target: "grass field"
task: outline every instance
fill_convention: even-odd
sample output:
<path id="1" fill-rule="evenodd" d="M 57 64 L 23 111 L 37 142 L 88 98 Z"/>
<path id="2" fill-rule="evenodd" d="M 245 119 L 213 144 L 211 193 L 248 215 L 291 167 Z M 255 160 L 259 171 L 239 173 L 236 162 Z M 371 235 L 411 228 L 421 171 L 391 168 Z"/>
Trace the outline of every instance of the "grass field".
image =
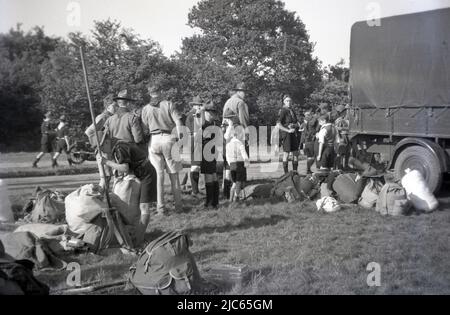
<path id="1" fill-rule="evenodd" d="M 224 201 L 218 210 L 206 210 L 201 207 L 202 202 L 194 199 L 188 195 L 184 195 L 184 203 L 191 211 L 181 214 L 175 214 L 150 222 L 146 239 L 151 240 L 165 232 L 181 229 L 190 235 L 194 243 L 192 249 L 201 273 L 207 278 L 207 270 L 219 264 L 244 264 L 249 268 L 248 281 L 239 286 L 221 288 L 221 293 L 228 294 L 450 294 L 450 197 L 441 198 L 440 211 L 429 214 L 417 214 L 401 217 L 383 217 L 374 211 L 364 210 L 356 206 L 347 206 L 339 213 L 327 214 L 317 212 L 313 203 L 298 203 L 290 204 L 274 200 L 248 201 L 231 207 Z M 95 281 L 108 282 L 124 279 L 135 258 L 126 256 L 116 252 L 105 257 L 85 253 L 75 257 L 65 257 L 67 262 L 79 262 L 82 267 L 82 283 Z M 38 277 L 50 285 L 54 290 L 64 288 L 69 271 L 39 273 Z M 368 287 L 367 278 L 371 270 L 366 270 L 370 262 L 379 263 L 381 270 L 381 287 Z M 26 199 L 19 194 L 12 197 L 15 209 L 19 209 Z M 118 289 L 102 291 L 97 293 L 134 294 L 133 290 Z"/>
<path id="2" fill-rule="evenodd" d="M 243 264 L 249 267 L 249 279 L 241 286 L 222 288 L 224 294 L 450 294 L 450 229 L 450 212 L 446 211 L 403 217 L 383 217 L 373 211 L 363 210 L 356 206 L 350 206 L 335 214 L 318 213 L 313 204 L 292 204 L 273 201 L 246 202 L 234 207 L 224 204 L 217 210 L 205 210 L 190 197 L 185 196 L 186 204 L 193 208 L 189 213 L 177 214 L 150 223 L 147 238 L 152 239 L 164 232 L 179 229 L 183 230 L 190 235 L 194 243 L 192 250 L 201 272 L 218 264 Z M 89 282 L 98 280 L 108 282 L 124 278 L 134 259 L 117 253 L 106 257 L 100 257 L 92 254 L 69 258 L 82 264 L 82 282 Z M 369 273 L 366 269 L 371 261 L 381 265 L 381 287 L 369 287 L 366 282 Z M 63 288 L 69 271 L 39 274 L 39 277 L 56 288 Z M 108 293 L 121 294 L 134 292 L 120 289 Z"/>

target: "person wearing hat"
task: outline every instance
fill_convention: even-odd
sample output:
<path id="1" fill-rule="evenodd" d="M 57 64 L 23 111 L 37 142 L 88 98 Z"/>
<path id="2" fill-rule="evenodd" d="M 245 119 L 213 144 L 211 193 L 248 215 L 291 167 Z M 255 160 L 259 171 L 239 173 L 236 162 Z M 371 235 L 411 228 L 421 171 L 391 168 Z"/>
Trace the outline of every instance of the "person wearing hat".
<path id="1" fill-rule="evenodd" d="M 278 117 L 277 126 L 280 131 L 280 141 L 283 147 L 283 165 L 284 173 L 287 174 L 288 172 L 288 163 L 289 155 L 292 154 L 293 156 L 292 163 L 293 171 L 297 172 L 298 170 L 299 149 L 300 145 L 300 139 L 301 135 L 299 131 L 300 127 L 299 122 L 295 113 L 292 109 L 292 98 L 288 95 L 283 95 L 283 107 L 280 109 Z"/>
<path id="2" fill-rule="evenodd" d="M 72 161 L 69 154 L 70 143 L 69 142 L 69 133 L 66 116 L 62 115 L 60 118 L 60 121 L 56 129 L 56 152 L 52 160 L 52 167 L 54 167 L 58 166 L 57 161 L 58 158 L 61 154 L 63 151 L 66 155 L 69 166 L 72 166 Z"/>
<path id="3" fill-rule="evenodd" d="M 223 119 L 222 126 L 226 131 L 227 125 L 227 118 L 224 116 L 232 116 L 236 123 L 237 123 L 243 127 L 245 132 L 245 140 L 244 145 L 247 151 L 247 154 L 249 154 L 248 140 L 248 127 L 250 122 L 249 119 L 249 113 L 248 106 L 245 102 L 245 97 L 248 90 L 245 83 L 239 83 L 231 92 L 233 93 L 227 101 L 224 106 L 223 111 Z M 225 139 L 224 146 L 224 179 L 223 186 L 224 196 L 226 199 L 230 199 L 230 192 L 232 184 L 231 175 L 229 165 L 226 160 L 226 146 L 227 142 Z"/>
<path id="4" fill-rule="evenodd" d="M 158 84 L 153 84 L 148 86 L 148 92 L 151 98 L 150 103 L 145 106 L 142 111 L 142 122 L 145 132 L 150 135 L 149 152 L 149 158 L 157 173 L 157 211 L 160 216 L 166 213 L 165 209 L 164 194 L 164 183 L 165 169 L 168 172 L 171 183 L 172 192 L 174 197 L 175 211 L 179 213 L 183 209 L 182 205 L 180 181 L 179 180 L 179 173 L 182 169 L 181 158 L 179 154 L 178 139 L 182 138 L 182 117 L 172 102 L 163 99 L 161 88 Z"/>
<path id="5" fill-rule="evenodd" d="M 105 140 L 106 136 L 111 142 L 111 146 L 113 147 L 116 141 L 121 141 L 139 144 L 143 143 L 144 139 L 140 117 L 130 110 L 131 103 L 137 101 L 132 98 L 127 90 L 122 90 L 113 100 L 117 102 L 118 107 L 115 113 L 106 120 L 104 127 L 105 134 L 102 140 Z"/>
<path id="6" fill-rule="evenodd" d="M 189 172 L 186 176 L 186 180 L 183 180 L 184 184 L 187 180 L 187 176 L 189 176 L 191 184 L 192 190 L 192 195 L 197 198 L 200 198 L 199 184 L 202 156 L 202 147 L 201 143 L 202 131 L 202 124 L 203 108 L 204 104 L 200 96 L 195 96 L 189 104 L 192 108 L 186 115 L 186 120 L 185 125 L 189 130 L 190 134 L 191 156 L 191 167 Z"/>
<path id="7" fill-rule="evenodd" d="M 45 153 L 49 153 L 52 158 L 53 148 L 53 143 L 55 136 L 55 132 L 51 125 L 51 120 L 52 114 L 50 111 L 46 112 L 45 117 L 41 125 L 41 146 L 40 153 L 36 156 L 35 160 L 32 165 L 33 169 L 38 167 L 38 163 L 40 160 L 45 154 Z"/>
<path id="8" fill-rule="evenodd" d="M 341 104 L 335 107 L 337 113 L 337 117 L 335 121 L 335 126 L 337 130 L 340 139 L 339 143 L 336 148 L 337 159 L 336 160 L 336 168 L 342 170 L 348 168 L 348 163 L 350 155 L 350 143 L 348 135 L 349 133 L 349 121 L 347 115 L 347 107 Z"/>
<path id="9" fill-rule="evenodd" d="M 103 105 L 104 111 L 95 118 L 96 125 L 98 133 L 99 140 L 103 142 L 101 148 L 101 156 L 99 152 L 97 152 L 97 160 L 100 177 L 99 186 L 104 189 L 107 181 L 108 183 L 112 173 L 110 168 L 105 165 L 103 169 L 101 166 L 101 157 L 103 157 L 107 159 L 111 159 L 111 154 L 112 148 L 110 139 L 104 139 L 105 129 L 105 122 L 112 116 L 116 113 L 117 107 L 116 101 L 114 101 L 114 94 L 108 94 L 103 100 Z M 95 134 L 95 128 L 93 123 L 86 129 L 85 133 L 87 136 L 92 147 L 97 148 L 97 144 Z"/>
<path id="10" fill-rule="evenodd" d="M 212 101 L 203 106 L 202 133 L 202 143 L 201 148 L 202 148 L 201 172 L 204 176 L 205 181 L 206 193 L 205 207 L 210 207 L 217 208 L 219 203 L 219 185 L 217 175 L 217 168 L 218 148 L 221 144 L 222 138 L 222 133 L 220 129 L 220 121 L 218 121 L 218 113 Z M 220 135 L 220 139 L 215 137 Z"/>

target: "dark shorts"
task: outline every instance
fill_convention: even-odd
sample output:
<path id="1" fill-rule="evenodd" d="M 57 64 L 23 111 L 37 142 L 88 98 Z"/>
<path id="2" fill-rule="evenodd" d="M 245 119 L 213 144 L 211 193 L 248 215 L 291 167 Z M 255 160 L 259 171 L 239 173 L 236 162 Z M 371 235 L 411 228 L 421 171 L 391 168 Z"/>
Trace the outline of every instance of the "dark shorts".
<path id="1" fill-rule="evenodd" d="M 151 203 L 157 201 L 157 176 L 156 171 L 149 161 L 137 170 L 135 170 L 135 174 L 141 182 L 140 203 Z"/>
<path id="2" fill-rule="evenodd" d="M 195 136 L 191 135 L 191 166 L 201 166 L 202 161 L 200 160 L 195 160 L 196 155 L 198 156 L 202 154 L 202 150 L 203 148 L 201 143 L 197 143 L 197 145 L 194 141 L 194 137 Z M 197 149 L 197 154 L 194 153 Z"/>
<path id="3" fill-rule="evenodd" d="M 234 163 L 231 163 L 230 166 L 231 179 L 233 183 L 240 182 L 245 182 L 247 179 L 247 173 L 244 162 L 238 162 Z"/>
<path id="4" fill-rule="evenodd" d="M 64 151 L 66 154 L 68 151 L 68 149 L 66 141 L 63 139 L 58 139 L 56 143 L 56 152 L 61 153 Z"/>
<path id="5" fill-rule="evenodd" d="M 289 153 L 291 152 L 295 152 L 299 151 L 300 140 L 300 136 L 297 132 L 291 133 L 293 134 L 284 132 L 281 135 L 281 136 L 283 151 Z"/>
<path id="6" fill-rule="evenodd" d="M 330 168 L 334 167 L 334 165 L 336 157 L 335 151 L 333 146 L 324 146 L 322 154 L 321 159 L 317 164 L 318 167 L 326 168 Z"/>
<path id="7" fill-rule="evenodd" d="M 308 158 L 314 158 L 315 155 L 314 142 L 306 142 L 304 146 L 304 153 L 307 157 Z"/>
<path id="8" fill-rule="evenodd" d="M 41 139 L 41 150 L 39 151 L 46 153 L 52 153 L 53 151 L 53 146 L 51 138 L 47 135 L 43 135 Z"/>
<path id="9" fill-rule="evenodd" d="M 206 161 L 205 159 L 203 160 L 202 161 L 200 166 L 201 172 L 200 170 L 201 174 L 213 174 L 217 173 L 217 164 L 216 160 L 210 161 Z"/>

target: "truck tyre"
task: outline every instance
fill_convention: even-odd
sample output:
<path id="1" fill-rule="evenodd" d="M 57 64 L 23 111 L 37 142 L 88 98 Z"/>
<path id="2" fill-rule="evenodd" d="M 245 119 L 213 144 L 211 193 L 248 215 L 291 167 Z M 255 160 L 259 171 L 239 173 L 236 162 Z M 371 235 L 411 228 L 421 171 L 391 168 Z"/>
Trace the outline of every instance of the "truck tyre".
<path id="1" fill-rule="evenodd" d="M 417 145 L 415 146 L 408 147 L 401 152 L 395 162 L 395 177 L 400 180 L 405 174 L 405 169 L 417 170 L 421 172 L 428 184 L 430 190 L 435 193 L 439 191 L 441 187 L 443 179 L 443 172 L 439 161 L 435 155 L 431 151 L 426 148 Z"/>

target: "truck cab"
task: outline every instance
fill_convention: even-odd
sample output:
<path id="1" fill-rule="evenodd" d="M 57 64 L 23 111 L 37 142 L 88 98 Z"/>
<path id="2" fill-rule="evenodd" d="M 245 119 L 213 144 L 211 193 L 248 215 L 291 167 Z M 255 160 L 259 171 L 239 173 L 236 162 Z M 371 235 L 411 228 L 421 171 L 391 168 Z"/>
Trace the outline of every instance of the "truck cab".
<path id="1" fill-rule="evenodd" d="M 374 26 L 364 21 L 355 23 L 352 28 L 350 55 L 350 92 L 351 104 L 348 115 L 350 123 L 350 139 L 354 146 L 365 143 L 368 152 L 379 153 L 390 169 L 393 169 L 397 178 L 401 180 L 407 168 L 419 170 L 425 178 L 430 189 L 435 192 L 439 190 L 442 184 L 444 175 L 450 171 L 450 8 L 385 18 L 381 19 L 379 26 Z"/>

